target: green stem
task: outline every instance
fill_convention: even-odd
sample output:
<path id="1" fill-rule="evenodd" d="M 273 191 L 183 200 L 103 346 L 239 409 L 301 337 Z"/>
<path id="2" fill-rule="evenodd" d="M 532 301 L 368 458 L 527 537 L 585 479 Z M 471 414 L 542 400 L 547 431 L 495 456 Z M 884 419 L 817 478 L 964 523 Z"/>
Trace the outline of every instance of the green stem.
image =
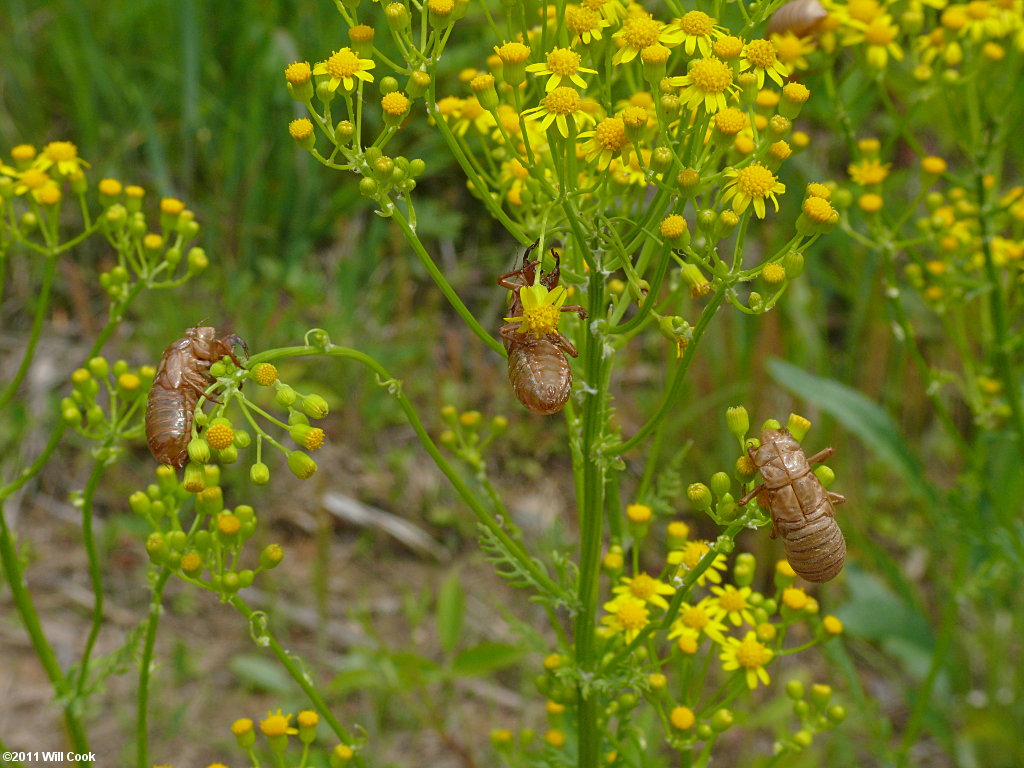
<path id="1" fill-rule="evenodd" d="M 547 576 L 535 560 L 529 556 L 520 543 L 513 539 L 504 528 L 504 522 L 497 521 L 489 509 L 481 503 L 479 499 L 444 457 L 425 429 L 413 405 L 401 389 L 401 383 L 393 378 L 374 358 L 356 350 L 338 346 L 330 345 L 327 349 L 309 346 L 283 348 L 265 351 L 250 358 L 250 368 L 259 363 L 278 359 L 308 356 L 325 355 L 355 360 L 374 371 L 381 383 L 390 382 L 395 397 L 424 448 L 452 484 L 457 492 L 482 524 L 502 543 L 524 571 L 528 572 L 538 585 L 552 597 L 562 597 L 562 589 Z"/>
<path id="2" fill-rule="evenodd" d="M 94 645 L 102 624 L 104 601 L 103 578 L 93 533 L 93 510 L 95 493 L 107 463 L 104 458 L 96 458 L 89 476 L 82 496 L 82 528 L 83 542 L 88 558 L 90 579 L 94 597 L 94 603 L 90 631 L 86 641 L 79 665 L 79 672 L 75 696 L 81 698 L 88 680 L 89 662 Z M 109 446 L 105 445 L 98 449 L 102 456 Z"/>
<path id="3" fill-rule="evenodd" d="M 149 768 L 148 751 L 148 729 L 147 725 L 150 675 L 156 636 L 162 608 L 162 598 L 163 590 L 171 574 L 170 569 L 164 568 L 157 577 L 152 587 L 146 631 L 139 671 L 139 681 L 137 693 L 136 738 L 136 768 Z"/>
<path id="4" fill-rule="evenodd" d="M 0 560 L 16 609 L 24 624 L 36 655 L 43 667 L 62 705 L 65 726 L 76 752 L 88 753 L 89 746 L 78 708 L 78 702 L 72 698 L 70 685 L 44 632 L 27 586 L 9 527 L 0 500 Z M 88 765 L 80 761 L 81 766 Z"/>
<path id="5" fill-rule="evenodd" d="M 352 744 L 352 737 L 340 724 L 315 687 L 295 662 L 293 655 L 284 650 L 274 635 L 270 632 L 269 628 L 264 628 L 258 644 L 268 647 L 294 680 L 304 692 L 338 739 L 347 744 Z M 237 594 L 228 601 L 251 623 L 256 613 Z"/>
<path id="6" fill-rule="evenodd" d="M 49 254 L 46 258 L 43 281 L 39 293 L 33 324 L 28 343 L 20 364 L 13 378 L 0 395 L 0 410 L 6 407 L 15 394 L 26 375 L 33 359 L 35 351 L 50 304 L 50 293 L 56 273 L 57 258 Z"/>
<path id="7" fill-rule="evenodd" d="M 682 388 L 688 369 L 695 355 L 696 349 L 709 323 L 725 296 L 726 286 L 721 286 L 712 296 L 693 331 L 693 336 L 686 348 L 683 358 L 676 370 L 667 392 L 658 410 L 644 426 L 628 440 L 609 450 L 612 455 L 620 455 L 632 449 L 653 430 L 675 404 Z"/>
<path id="8" fill-rule="evenodd" d="M 507 358 L 507 352 L 502 344 L 484 329 L 465 305 L 425 249 L 417 234 L 395 205 L 392 215 L 408 244 L 412 247 L 417 256 L 430 275 L 434 282 L 446 297 L 451 305 L 465 322 L 472 332 L 494 351 Z"/>

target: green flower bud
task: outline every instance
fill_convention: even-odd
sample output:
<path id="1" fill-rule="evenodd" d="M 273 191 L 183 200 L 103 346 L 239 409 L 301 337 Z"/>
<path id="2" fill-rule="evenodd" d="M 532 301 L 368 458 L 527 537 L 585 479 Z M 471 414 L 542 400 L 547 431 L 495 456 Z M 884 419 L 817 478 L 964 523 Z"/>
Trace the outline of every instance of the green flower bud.
<path id="1" fill-rule="evenodd" d="M 829 467 L 825 465 L 820 465 L 814 469 L 814 473 L 821 483 L 823 487 L 828 488 L 833 484 L 835 477 L 834 471 Z"/>
<path id="2" fill-rule="evenodd" d="M 309 418 L 299 411 L 291 408 L 288 415 L 288 424 L 291 426 L 300 425 L 309 425 Z"/>
<path id="3" fill-rule="evenodd" d="M 687 487 L 687 496 L 689 500 L 697 509 L 706 510 L 710 508 L 712 502 L 712 498 L 710 489 L 702 483 L 694 483 Z"/>
<path id="4" fill-rule="evenodd" d="M 240 449 L 246 449 L 251 443 L 251 436 L 246 430 L 235 430 L 233 441 L 234 446 Z"/>
<path id="5" fill-rule="evenodd" d="M 781 429 L 781 423 L 774 419 L 768 419 L 762 424 L 760 432 L 767 430 L 776 430 Z"/>
<path id="6" fill-rule="evenodd" d="M 400 32 L 410 27 L 410 19 L 408 11 L 404 4 L 400 2 L 393 2 L 385 7 L 385 16 L 388 26 L 394 30 Z"/>
<path id="7" fill-rule="evenodd" d="M 802 274 L 804 267 L 804 257 L 802 253 L 797 251 L 790 251 L 783 257 L 783 264 L 786 274 L 789 279 L 794 279 L 798 277 Z"/>
<path id="8" fill-rule="evenodd" d="M 832 695 L 832 690 L 831 686 L 824 684 L 812 684 L 810 699 L 817 707 L 823 707 L 827 705 Z"/>
<path id="9" fill-rule="evenodd" d="M 763 298 L 759 292 L 751 291 L 748 296 L 748 305 L 751 310 L 758 312 L 763 308 Z"/>
<path id="10" fill-rule="evenodd" d="M 129 497 L 129 503 L 130 507 L 135 514 L 142 515 L 148 515 L 151 510 L 151 499 L 143 492 L 137 491 Z"/>
<path id="11" fill-rule="evenodd" d="M 736 406 L 727 408 L 726 419 L 728 430 L 741 441 L 744 439 L 749 429 L 749 416 L 745 407 L 741 406 Z"/>
<path id="12" fill-rule="evenodd" d="M 714 729 L 709 723 L 701 723 L 697 728 L 696 734 L 698 739 L 702 741 L 708 741 L 714 737 Z"/>
<path id="13" fill-rule="evenodd" d="M 379 191 L 379 187 L 378 182 L 374 179 L 369 177 L 365 177 L 359 181 L 358 187 L 360 194 L 368 198 L 375 198 Z"/>
<path id="14" fill-rule="evenodd" d="M 798 442 L 802 442 L 811 426 L 811 422 L 804 417 L 794 413 L 790 413 L 787 423 L 787 428 L 793 436 Z"/>
<path id="15" fill-rule="evenodd" d="M 829 721 L 834 724 L 838 724 L 844 721 L 846 717 L 846 712 L 843 706 L 838 705 L 834 705 L 828 708 L 826 715 Z"/>
<path id="16" fill-rule="evenodd" d="M 269 467 L 264 463 L 261 462 L 253 464 L 250 468 L 250 480 L 255 485 L 261 486 L 266 484 L 269 482 L 270 476 Z"/>
<path id="17" fill-rule="evenodd" d="M 260 555 L 260 568 L 268 570 L 275 568 L 283 560 L 284 554 L 283 548 L 277 544 L 271 544 L 264 548 Z"/>
<path id="18" fill-rule="evenodd" d="M 196 532 L 193 538 L 193 546 L 200 552 L 207 552 L 213 543 L 213 538 L 210 531 L 204 529 Z"/>
<path id="19" fill-rule="evenodd" d="M 205 488 L 196 495 L 196 508 L 199 514 L 206 515 L 213 515 L 217 514 L 224 508 L 223 501 L 223 492 L 219 485 Z"/>
<path id="20" fill-rule="evenodd" d="M 231 572 L 226 572 L 222 578 L 222 585 L 224 592 L 231 593 L 237 592 L 240 587 L 240 580 L 238 574 Z"/>
<path id="21" fill-rule="evenodd" d="M 212 452 L 208 443 L 203 437 L 197 437 L 189 442 L 187 449 L 190 460 L 198 464 L 207 464 L 211 460 Z"/>
<path id="22" fill-rule="evenodd" d="M 76 405 L 70 407 L 62 408 L 61 413 L 62 419 L 67 426 L 74 428 L 80 426 L 82 418 L 82 414 Z"/>
<path id="23" fill-rule="evenodd" d="M 182 552 L 187 544 L 188 536 L 184 531 L 180 530 L 170 531 L 166 536 L 166 539 L 170 549 L 178 552 Z"/>
<path id="24" fill-rule="evenodd" d="M 282 383 L 278 388 L 275 394 L 275 401 L 280 407 L 285 408 L 292 406 L 297 398 L 297 395 L 292 387 Z"/>
<path id="25" fill-rule="evenodd" d="M 793 713 L 799 718 L 803 719 L 809 715 L 810 709 L 808 702 L 801 700 L 796 700 L 793 705 Z"/>
<path id="26" fill-rule="evenodd" d="M 723 472 L 716 472 L 712 477 L 710 481 L 710 487 L 716 497 L 721 497 L 730 491 L 731 487 L 731 479 L 727 473 Z"/>
<path id="27" fill-rule="evenodd" d="M 186 491 L 193 493 L 197 493 L 206 487 L 206 478 L 202 465 L 191 463 L 186 466 L 182 485 Z"/>
<path id="28" fill-rule="evenodd" d="M 90 426 L 97 426 L 102 425 L 105 421 L 105 415 L 103 409 L 98 405 L 94 404 L 86 410 L 86 418 Z"/>
<path id="29" fill-rule="evenodd" d="M 247 569 L 238 572 L 239 586 L 240 589 L 251 587 L 254 582 L 254 571 Z"/>
<path id="30" fill-rule="evenodd" d="M 650 167 L 656 173 L 663 173 L 670 168 L 673 162 L 673 157 L 671 151 L 666 147 L 658 147 L 652 151 L 650 159 Z"/>
<path id="31" fill-rule="evenodd" d="M 219 462 L 225 464 L 231 464 L 238 460 L 238 449 L 233 443 L 225 448 L 218 450 L 217 455 Z"/>
<path id="32" fill-rule="evenodd" d="M 300 451 L 293 451 L 288 454 L 287 464 L 291 472 L 299 478 L 305 480 L 312 476 L 317 471 L 317 465 L 308 455 Z"/>
<path id="33" fill-rule="evenodd" d="M 167 545 L 164 536 L 157 532 L 153 532 L 147 537 L 146 544 L 146 549 L 151 561 L 155 564 L 159 564 L 163 561 L 167 551 Z"/>
<path id="34" fill-rule="evenodd" d="M 786 687 L 786 693 L 788 697 L 795 700 L 801 700 L 804 696 L 804 686 L 801 681 L 794 679 L 787 682 Z"/>
<path id="35" fill-rule="evenodd" d="M 318 419 L 322 419 L 328 415 L 329 409 L 327 401 L 319 395 L 315 394 L 311 394 L 302 398 L 301 407 L 304 413 L 311 418 Z"/>
<path id="36" fill-rule="evenodd" d="M 189 250 L 188 257 L 188 271 L 192 273 L 197 273 L 206 269 L 209 264 L 209 260 L 204 250 L 199 247 L 194 247 Z"/>
<path id="37" fill-rule="evenodd" d="M 799 748 L 803 749 L 809 747 L 813 741 L 813 735 L 810 731 L 803 729 L 794 734 L 794 742 Z"/>
<path id="38" fill-rule="evenodd" d="M 174 468 L 168 465 L 161 465 L 156 469 L 155 473 L 157 477 L 157 483 L 161 491 L 165 493 L 174 493 L 178 488 L 178 482 L 176 472 Z"/>
<path id="39" fill-rule="evenodd" d="M 719 733 L 723 732 L 732 726 L 734 722 L 734 716 L 730 709 L 718 709 L 711 718 L 711 726 L 715 731 Z"/>
<path id="40" fill-rule="evenodd" d="M 105 358 L 97 356 L 88 360 L 87 367 L 91 374 L 97 378 L 106 378 L 109 372 L 109 364 Z"/>

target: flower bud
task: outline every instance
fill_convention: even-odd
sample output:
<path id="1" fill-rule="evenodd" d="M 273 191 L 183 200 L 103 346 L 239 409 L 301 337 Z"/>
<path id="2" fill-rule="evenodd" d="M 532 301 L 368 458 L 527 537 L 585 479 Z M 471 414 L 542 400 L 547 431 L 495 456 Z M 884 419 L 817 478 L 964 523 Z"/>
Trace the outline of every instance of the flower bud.
<path id="1" fill-rule="evenodd" d="M 189 442 L 187 448 L 188 455 L 190 460 L 198 464 L 205 464 L 210 462 L 212 454 L 210 446 L 206 440 L 201 437 L 197 437 Z"/>
<path id="2" fill-rule="evenodd" d="M 201 464 L 191 463 L 186 466 L 182 484 L 185 490 L 191 493 L 197 493 L 203 490 L 206 486 L 206 479 L 204 470 Z"/>
<path id="3" fill-rule="evenodd" d="M 731 480 L 728 474 L 724 472 L 716 472 L 712 477 L 710 481 L 710 486 L 716 497 L 720 498 L 729 492 L 731 487 Z"/>
<path id="4" fill-rule="evenodd" d="M 833 484 L 835 477 L 835 472 L 829 467 L 824 465 L 820 465 L 814 469 L 814 473 L 821 483 L 823 487 L 827 489 L 829 487 Z"/>
<path id="5" fill-rule="evenodd" d="M 733 713 L 728 709 L 718 709 L 711 718 L 711 726 L 714 731 L 719 733 L 723 732 L 732 726 L 734 721 Z"/>
<path id="6" fill-rule="evenodd" d="M 689 500 L 697 509 L 704 510 L 709 509 L 712 503 L 712 498 L 710 489 L 702 483 L 694 483 L 687 487 L 686 495 Z"/>
<path id="7" fill-rule="evenodd" d="M 741 442 L 745 437 L 749 429 L 749 416 L 747 410 L 742 406 L 736 406 L 727 408 L 726 419 L 728 430 Z"/>
<path id="8" fill-rule="evenodd" d="M 317 471 L 317 465 L 308 455 L 300 451 L 293 451 L 288 454 L 287 464 L 291 472 L 299 478 L 304 480 L 309 478 Z"/>
<path id="9" fill-rule="evenodd" d="M 327 401 L 321 396 L 316 394 L 312 394 L 303 397 L 301 403 L 301 407 L 304 413 L 311 418 L 316 419 L 321 419 L 327 416 L 329 412 L 329 407 Z"/>
<path id="10" fill-rule="evenodd" d="M 162 563 L 167 552 L 167 546 L 166 541 L 163 535 L 157 532 L 153 532 L 147 537 L 146 544 L 146 549 L 151 561 L 156 564 Z"/>
<path id="11" fill-rule="evenodd" d="M 297 398 L 297 395 L 292 387 L 282 384 L 277 390 L 275 394 L 275 400 L 278 405 L 283 408 L 287 408 L 293 405 Z"/>
<path id="12" fill-rule="evenodd" d="M 794 679 L 787 682 L 786 687 L 786 693 L 788 697 L 794 700 L 801 700 L 804 696 L 804 686 L 802 682 Z"/>
<path id="13" fill-rule="evenodd" d="M 788 418 L 787 425 L 788 430 L 798 442 L 802 442 L 811 426 L 811 422 L 804 417 L 794 413 L 791 413 Z"/>

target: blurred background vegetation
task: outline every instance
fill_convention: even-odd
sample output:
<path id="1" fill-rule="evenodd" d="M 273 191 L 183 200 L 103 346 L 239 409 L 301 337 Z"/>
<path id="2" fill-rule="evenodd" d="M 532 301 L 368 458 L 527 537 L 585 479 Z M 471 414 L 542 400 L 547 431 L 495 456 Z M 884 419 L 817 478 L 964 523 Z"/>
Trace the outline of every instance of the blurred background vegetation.
<path id="1" fill-rule="evenodd" d="M 70 139 L 98 173 L 185 201 L 200 220 L 212 267 L 183 291 L 139 308 L 107 355 L 151 363 L 184 328 L 202 320 L 238 332 L 254 350 L 298 342 L 314 325 L 375 356 L 402 380 L 431 423 L 443 404 L 512 417 L 493 458 L 514 509 L 553 541 L 572 542 L 571 483 L 560 420 L 531 417 L 518 407 L 505 381 L 504 364 L 466 332 L 384 219 L 372 215 L 351 177 L 326 173 L 295 147 L 285 127 L 299 113 L 284 88 L 282 68 L 297 58 L 325 56 L 345 40 L 342 22 L 331 2 L 256 0 L 216 3 L 197 0 L 4 0 L 0 13 L 0 146 Z M 1007 431 L 991 430 L 968 467 L 944 442 L 906 351 L 892 337 L 879 260 L 837 232 L 822 239 L 776 311 L 759 318 L 727 312 L 704 342 L 687 393 L 672 416 L 680 443 L 661 453 L 668 459 L 689 446 L 680 467 L 680 489 L 735 460 L 721 422 L 725 405 L 744 403 L 758 422 L 796 410 L 815 421 L 809 447 L 835 445 L 836 486 L 850 501 L 839 511 L 851 550 L 845 577 L 818 592 L 823 604 L 847 623 L 846 649 L 832 646 L 820 668 L 792 673 L 831 681 L 849 703 L 850 722 L 792 764 L 1018 766 L 1024 764 L 1021 647 L 1022 453 Z M 433 696 L 450 708 L 427 749 L 417 735 L 433 713 L 414 705 L 426 678 L 417 661 L 437 646 L 428 620 L 437 591 L 456 565 L 464 569 L 472 635 L 508 640 L 515 630 L 498 603 L 516 600 L 474 555 L 473 525 L 423 456 L 394 405 L 360 372 L 340 366 L 306 371 L 299 362 L 291 376 L 337 398 L 317 491 L 270 490 L 255 501 L 277 520 L 264 533 L 293 547 L 280 591 L 306 590 L 317 616 L 282 615 L 294 639 L 334 681 L 330 691 L 383 747 L 381 764 L 417 765 L 426 753 L 443 765 L 472 765 L 452 717 L 480 728 L 478 742 L 511 711 L 543 709 L 526 676 L 500 679 L 524 704 L 479 687 L 473 695 L 491 703 L 482 714 L 466 712 L 446 681 Z M 223 693 L 200 681 L 211 670 L 239 706 L 287 707 L 296 692 L 261 664 L 234 619 L 182 592 L 165 635 L 163 685 L 207 697 L 206 703 L 176 704 L 173 695 L 152 751 L 182 764 L 226 758 L 229 720 L 263 710 L 224 712 Z M 516 243 L 483 213 L 419 112 L 400 143 L 405 154 L 426 159 L 428 171 L 416 193 L 421 234 L 454 285 L 485 325 L 498 326 L 506 297 L 493 283 L 516 259 Z M 96 239 L 65 262 L 51 329 L 52 398 L 60 397 L 67 376 L 60 350 L 85 350 L 106 309 L 94 274 L 109 256 Z M 148 453 L 143 446 L 104 493 L 106 541 L 122 605 L 140 609 L 130 576 L 142 574 L 144 555 L 124 499 L 151 478 Z M 320 508 L 316 493 L 332 489 L 415 522 L 446 544 L 445 562 L 426 561 L 377 533 L 341 523 Z M 627 433 L 655 404 L 664 362 L 674 351 L 654 340 L 634 345 L 616 406 Z M 849 160 L 829 115 L 815 115 L 815 99 L 797 125 L 812 135 L 812 144 L 781 179 L 794 191 L 823 174 L 842 180 Z M 0 309 L 3 352 L 20 350 L 31 281 L 16 271 Z M 473 9 L 446 54 L 451 92 L 462 92 L 457 72 L 484 59 Z M 37 540 L 35 574 L 45 579 L 45 543 L 60 547 L 62 518 L 51 509 L 20 523 L 22 536 Z M 910 305 L 923 347 L 939 368 L 950 351 L 923 308 Z M 81 482 L 69 447 L 42 492 L 62 501 Z M 875 99 L 855 77 L 844 92 L 854 125 L 873 124 Z M 46 710 L 18 726 L 10 698 L 0 705 L 0 732 L 45 734 Z M 941 114 L 920 115 L 926 145 L 939 154 L 950 151 Z M 766 239 L 781 241 L 800 201 L 787 194 L 783 213 L 760 228 Z M 740 538 L 767 570 L 782 550 L 764 536 Z M 769 752 L 771 740 L 734 747 L 736 761 Z M 971 413 L 954 399 L 954 417 L 971 433 Z M 622 484 L 627 489 L 644 468 L 630 465 Z M 696 524 L 681 494 L 674 510 Z M 68 567 L 62 577 L 84 583 L 84 573 Z M 69 599 L 56 581 L 54 609 Z M 24 500 L 23 509 L 48 510 L 45 502 Z M 107 749 L 123 748 L 112 725 Z M 1019 168 L 1023 149 L 1018 145 L 1009 167 Z M 529 606 L 510 612 L 529 619 Z"/>

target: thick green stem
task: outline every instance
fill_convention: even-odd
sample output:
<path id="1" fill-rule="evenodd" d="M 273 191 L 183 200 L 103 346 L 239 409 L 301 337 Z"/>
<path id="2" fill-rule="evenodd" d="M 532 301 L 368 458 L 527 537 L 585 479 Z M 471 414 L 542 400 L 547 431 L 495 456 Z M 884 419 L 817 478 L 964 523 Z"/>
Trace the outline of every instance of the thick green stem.
<path id="1" fill-rule="evenodd" d="M 51 255 L 46 257 L 43 281 L 39 292 L 33 324 L 28 343 L 20 364 L 13 378 L 0 395 L 0 410 L 6 407 L 16 393 L 27 373 L 34 356 L 35 351 L 50 304 L 50 293 L 56 273 L 57 258 Z"/>
<path id="2" fill-rule="evenodd" d="M 62 705 L 65 725 L 75 751 L 79 753 L 88 753 L 89 746 L 76 701 L 71 697 L 71 687 L 41 626 L 38 615 L 24 579 L 24 575 L 4 513 L 2 500 L 0 500 L 0 561 L 17 611 L 26 629 L 36 655 L 43 667 Z"/>
<path id="3" fill-rule="evenodd" d="M 148 751 L 148 708 L 150 675 L 157 631 L 162 610 L 162 594 L 167 581 L 171 574 L 169 569 L 164 568 L 157 577 L 152 589 L 149 610 L 149 614 L 139 671 L 139 681 L 137 693 L 136 736 L 136 768 L 149 768 Z"/>

